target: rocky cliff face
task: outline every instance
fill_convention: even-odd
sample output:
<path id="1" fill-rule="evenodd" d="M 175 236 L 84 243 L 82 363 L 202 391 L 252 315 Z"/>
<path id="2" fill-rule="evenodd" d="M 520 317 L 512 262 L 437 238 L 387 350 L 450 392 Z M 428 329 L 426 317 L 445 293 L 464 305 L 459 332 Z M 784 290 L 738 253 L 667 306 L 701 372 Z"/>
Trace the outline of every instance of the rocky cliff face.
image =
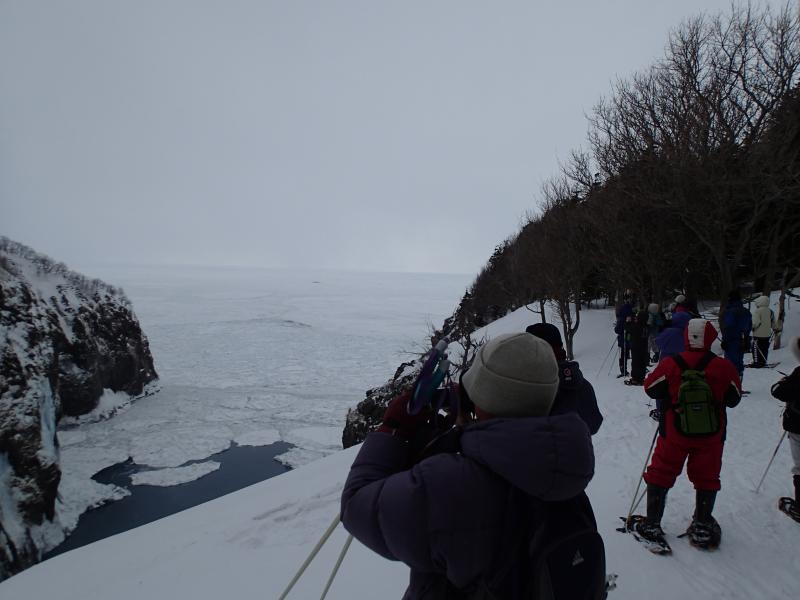
<path id="1" fill-rule="evenodd" d="M 60 526 L 54 522 L 55 504 L 60 475 L 56 426 L 61 417 L 82 415 L 95 409 L 105 389 L 139 396 L 147 383 L 157 378 L 147 340 L 123 292 L 98 280 L 89 280 L 25 246 L 0 236 L 0 580 L 39 560 L 42 548 L 51 546 L 64 536 Z"/>
<path id="2" fill-rule="evenodd" d="M 370 431 L 374 431 L 380 424 L 387 404 L 397 395 L 411 387 L 419 372 L 423 362 L 421 359 L 416 361 L 402 363 L 388 382 L 382 386 L 367 390 L 365 399 L 358 404 L 355 409 L 349 409 L 347 415 L 342 437 L 343 448 L 347 448 L 362 442 Z"/>

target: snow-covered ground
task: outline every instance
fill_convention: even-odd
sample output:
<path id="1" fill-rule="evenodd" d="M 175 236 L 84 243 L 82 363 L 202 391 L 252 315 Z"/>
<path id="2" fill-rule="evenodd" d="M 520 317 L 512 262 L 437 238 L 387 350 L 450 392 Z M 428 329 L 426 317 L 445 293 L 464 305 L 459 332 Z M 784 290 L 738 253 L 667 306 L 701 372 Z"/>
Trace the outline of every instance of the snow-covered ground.
<path id="1" fill-rule="evenodd" d="M 290 466 L 299 466 L 341 449 L 341 435 L 346 411 L 363 398 L 366 389 L 384 383 L 402 362 L 423 351 L 429 324 L 439 324 L 452 312 L 471 278 L 465 275 L 401 274 L 188 267 L 88 267 L 82 271 L 124 288 L 148 337 L 160 379 L 158 392 L 131 403 L 128 395 L 107 393 L 95 413 L 63 422 L 69 428 L 60 431 L 62 477 L 58 510 L 61 524 L 72 530 L 86 508 L 126 496 L 128 490 L 90 480 L 92 474 L 131 457 L 138 465 L 159 468 L 136 477 L 134 483 L 180 484 L 202 476 L 217 467 L 212 462 L 179 468 L 187 462 L 201 460 L 228 448 L 232 441 L 240 445 L 267 445 L 280 440 L 295 445 L 278 459 Z"/>
<path id="2" fill-rule="evenodd" d="M 769 599 L 796 598 L 800 589 L 800 557 L 797 552 L 800 527 L 775 509 L 777 497 L 791 492 L 789 447 L 781 448 L 759 495 L 753 491 L 781 435 L 780 420 L 781 404 L 770 397 L 768 388 L 781 375 L 773 370 L 746 370 L 744 387 L 752 392 L 731 412 L 722 473 L 723 486 L 714 512 L 723 529 L 723 543 L 717 552 L 704 553 L 675 538 L 689 523 L 695 494 L 684 475 L 670 493 L 663 525 L 674 548 L 674 556 L 660 557 L 649 554 L 629 536 L 615 532 L 621 514 L 626 514 L 656 425 L 647 415 L 650 408 L 641 388 L 623 386 L 602 364 L 613 340 L 611 310 L 584 311 L 575 351 L 585 374 L 595 386 L 605 423 L 594 439 L 598 471 L 588 489 L 606 545 L 609 572 L 619 573 L 618 588 L 608 597 L 623 600 L 694 598 L 698 599 Z M 189 598 L 199 600 L 276 598 L 337 513 L 340 490 L 357 449 L 351 448 L 217 500 L 51 559 L 0 584 L 0 597 L 20 600 L 58 597 L 62 600 L 118 599 L 124 600 Z M 399 598 L 406 585 L 407 568 L 383 559 L 354 542 L 329 593 L 328 599 Z M 318 598 L 346 537 L 340 526 L 288 599 Z M 523 309 L 487 327 L 487 336 L 521 330 L 536 317 Z M 785 328 L 788 335 L 800 334 L 800 307 L 792 300 Z M 795 366 L 788 350 L 778 350 L 769 355 L 786 373 Z"/>

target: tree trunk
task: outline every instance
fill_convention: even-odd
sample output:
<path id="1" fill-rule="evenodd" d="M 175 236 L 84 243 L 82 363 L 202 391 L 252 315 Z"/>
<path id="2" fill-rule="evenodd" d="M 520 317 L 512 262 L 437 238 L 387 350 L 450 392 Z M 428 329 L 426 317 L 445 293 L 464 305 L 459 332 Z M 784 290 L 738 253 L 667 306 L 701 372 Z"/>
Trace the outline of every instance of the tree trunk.
<path id="1" fill-rule="evenodd" d="M 575 300 L 576 313 L 574 325 L 570 330 L 569 339 L 569 344 L 567 352 L 569 360 L 574 360 L 574 355 L 573 348 L 574 338 L 576 334 L 580 324 L 580 315 L 581 309 L 580 298 L 580 294 L 577 294 Z"/>
<path id="2" fill-rule="evenodd" d="M 572 340 L 571 335 L 572 319 L 570 303 L 568 295 L 566 298 L 561 297 L 556 300 L 557 312 L 562 325 L 562 332 L 564 339 L 565 350 L 569 359 L 572 360 Z"/>
<path id="3" fill-rule="evenodd" d="M 789 268 L 785 267 L 781 281 L 781 290 L 779 298 L 779 302 L 778 315 L 775 324 L 775 329 L 773 345 L 773 349 L 777 350 L 777 349 L 781 348 L 781 338 L 785 314 L 786 293 Z"/>
<path id="4" fill-rule="evenodd" d="M 764 295 L 769 296 L 772 290 L 777 269 L 778 253 L 778 243 L 776 240 L 772 240 L 768 253 L 768 257 L 767 266 L 764 278 L 763 287 L 761 291 Z M 782 289 L 785 282 L 785 276 L 782 280 Z"/>

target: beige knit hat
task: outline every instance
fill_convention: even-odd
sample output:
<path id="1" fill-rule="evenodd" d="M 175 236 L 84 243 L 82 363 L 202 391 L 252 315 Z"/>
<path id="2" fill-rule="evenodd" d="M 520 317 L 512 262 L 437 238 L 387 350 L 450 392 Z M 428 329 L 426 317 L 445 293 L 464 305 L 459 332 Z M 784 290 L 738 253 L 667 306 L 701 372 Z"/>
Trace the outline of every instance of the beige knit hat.
<path id="1" fill-rule="evenodd" d="M 462 383 L 469 397 L 476 406 L 496 417 L 512 417 L 545 416 L 549 414 L 559 385 L 558 368 L 554 353 L 547 342 L 526 332 L 500 335 L 489 341 L 479 349 L 472 365 L 462 377 Z"/>

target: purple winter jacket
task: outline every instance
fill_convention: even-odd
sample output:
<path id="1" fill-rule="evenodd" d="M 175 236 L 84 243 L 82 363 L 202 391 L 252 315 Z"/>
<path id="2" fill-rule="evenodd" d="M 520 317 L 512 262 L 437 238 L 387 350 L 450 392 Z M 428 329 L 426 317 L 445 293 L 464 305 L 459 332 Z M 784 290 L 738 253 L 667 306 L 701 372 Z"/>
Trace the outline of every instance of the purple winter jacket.
<path id="1" fill-rule="evenodd" d="M 594 455 L 588 427 L 575 412 L 557 416 L 536 418 L 492 419 L 466 427 L 461 437 L 461 453 L 438 454 L 410 467 L 409 445 L 400 438 L 384 433 L 372 433 L 366 439 L 350 470 L 342 495 L 341 516 L 345 528 L 370 549 L 391 560 L 403 561 L 411 568 L 410 581 L 403 600 L 430 600 L 441 597 L 449 582 L 457 588 L 464 588 L 496 573 L 498 558 L 511 542 L 510 536 L 525 519 L 519 504 L 511 501 L 519 495 L 518 490 L 546 501 L 569 499 L 583 492 L 594 474 Z"/>
<path id="2" fill-rule="evenodd" d="M 673 313 L 670 325 L 661 332 L 656 338 L 656 344 L 659 350 L 659 360 L 681 353 L 685 350 L 684 343 L 684 331 L 692 317 L 688 312 L 677 312 Z"/>

